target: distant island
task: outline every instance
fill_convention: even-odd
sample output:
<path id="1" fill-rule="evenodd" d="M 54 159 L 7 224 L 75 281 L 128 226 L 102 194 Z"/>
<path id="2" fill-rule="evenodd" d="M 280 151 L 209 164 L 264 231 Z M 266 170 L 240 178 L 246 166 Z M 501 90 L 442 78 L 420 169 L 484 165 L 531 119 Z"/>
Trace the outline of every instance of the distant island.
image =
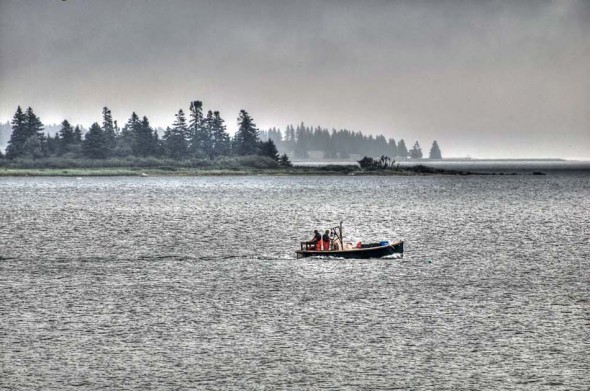
<path id="1" fill-rule="evenodd" d="M 219 112 L 210 110 L 205 114 L 202 101 L 194 101 L 190 103 L 188 119 L 181 108 L 176 115 L 176 121 L 160 133 L 151 126 L 147 116 L 140 117 L 134 112 L 124 126 L 120 128 L 107 107 L 102 108 L 102 124 L 95 122 L 87 130 L 80 126 L 73 126 L 65 119 L 54 133 L 44 131 L 46 127 L 30 106 L 24 111 L 19 105 L 10 124 L 3 124 L 0 134 L 8 139 L 5 153 L 0 152 L 0 169 L 4 170 L 2 175 L 33 174 L 33 170 L 75 170 L 77 176 L 83 170 L 101 171 L 105 175 L 150 170 L 154 173 L 221 172 L 249 172 L 264 170 L 289 173 L 314 172 L 352 172 L 353 168 L 294 168 L 290 158 L 309 159 L 311 154 L 317 158 L 348 160 L 355 155 L 370 158 L 388 157 L 391 161 L 398 159 L 420 159 L 424 156 L 417 140 L 409 151 L 403 139 L 396 142 L 392 137 L 388 140 L 383 136 L 368 136 L 355 131 L 307 127 L 302 123 L 297 126 L 287 126 L 284 133 L 276 128 L 260 131 L 247 111 L 241 110 L 238 116 L 238 129 L 233 138 L 227 133 L 225 122 Z M 434 140 L 429 155 L 430 159 L 443 159 L 438 143 Z M 396 171 L 389 167 L 388 172 Z M 398 168 L 397 172 L 407 171 Z"/>

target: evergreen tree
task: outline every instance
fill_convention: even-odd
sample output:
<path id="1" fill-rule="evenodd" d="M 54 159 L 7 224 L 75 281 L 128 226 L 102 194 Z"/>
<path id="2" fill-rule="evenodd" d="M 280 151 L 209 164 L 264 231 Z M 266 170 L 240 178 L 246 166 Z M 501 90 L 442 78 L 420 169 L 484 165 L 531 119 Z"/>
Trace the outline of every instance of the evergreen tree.
<path id="1" fill-rule="evenodd" d="M 292 125 L 288 125 L 285 130 L 285 138 L 284 143 L 285 149 L 289 150 L 290 151 L 294 151 L 295 147 L 295 131 Z"/>
<path id="2" fill-rule="evenodd" d="M 419 145 L 418 141 L 416 141 L 413 147 L 410 151 L 409 153 L 411 158 L 414 159 L 421 159 L 423 156 L 420 145 Z"/>
<path id="3" fill-rule="evenodd" d="M 6 149 L 6 157 L 12 159 L 18 157 L 22 155 L 23 146 L 28 136 L 26 132 L 25 123 L 25 115 L 22 110 L 20 106 L 18 106 L 16 111 L 11 122 L 12 128 L 12 133 Z"/>
<path id="4" fill-rule="evenodd" d="M 154 140 L 155 150 L 155 156 L 165 156 L 165 149 L 163 144 L 159 137 L 157 130 L 154 130 L 153 136 Z"/>
<path id="5" fill-rule="evenodd" d="M 117 144 L 117 138 L 118 136 L 116 128 L 112 118 L 111 111 L 105 106 L 102 111 L 103 117 L 103 123 L 102 129 L 104 133 L 107 147 L 109 155 L 114 155 Z"/>
<path id="6" fill-rule="evenodd" d="M 65 119 L 62 123 L 62 126 L 58 134 L 59 136 L 59 148 L 58 152 L 60 155 L 65 153 L 72 152 L 72 147 L 76 142 L 76 136 L 74 130 L 68 121 Z"/>
<path id="7" fill-rule="evenodd" d="M 82 143 L 82 131 L 79 125 L 77 125 L 74 130 L 74 134 L 75 144 L 81 145 Z"/>
<path id="8" fill-rule="evenodd" d="M 241 110 L 238 119 L 238 130 L 234 137 L 233 150 L 236 155 L 256 155 L 258 151 L 258 140 L 259 142 L 258 130 L 252 119 L 245 110 Z"/>
<path id="9" fill-rule="evenodd" d="M 295 135 L 296 139 L 294 149 L 294 155 L 299 158 L 309 158 L 308 152 L 311 148 L 311 131 L 306 128 L 303 122 L 295 129 Z"/>
<path id="10" fill-rule="evenodd" d="M 22 157 L 31 158 L 39 158 L 45 156 L 43 144 L 45 138 L 41 136 L 29 136 L 23 146 L 23 152 Z"/>
<path id="11" fill-rule="evenodd" d="M 282 155 L 281 155 L 279 159 L 279 166 L 284 167 L 292 167 L 292 164 L 288 157 L 286 153 Z"/>
<path id="12" fill-rule="evenodd" d="M 397 146 L 397 156 L 403 159 L 406 159 L 408 156 L 408 152 L 407 148 L 403 139 L 400 139 Z"/>
<path id="13" fill-rule="evenodd" d="M 186 137 L 187 129 L 186 119 L 182 108 L 176 115 L 176 119 L 172 128 L 167 128 L 164 135 L 165 147 L 168 156 L 180 160 L 188 158 L 188 145 Z"/>
<path id="14" fill-rule="evenodd" d="M 43 131 L 42 133 L 44 127 L 42 123 L 39 118 L 33 112 L 32 108 L 29 106 L 25 113 L 25 125 L 29 136 L 43 136 Z"/>
<path id="15" fill-rule="evenodd" d="M 432 145 L 429 156 L 430 159 L 442 159 L 441 151 L 438 145 L 436 140 L 435 140 Z"/>
<path id="16" fill-rule="evenodd" d="M 52 137 L 49 133 L 45 138 L 44 136 L 44 141 L 42 141 L 45 156 L 49 156 L 58 155 L 60 152 L 61 148 L 61 144 L 60 140 L 59 133 L 57 133 L 53 136 Z"/>
<path id="17" fill-rule="evenodd" d="M 272 139 L 267 139 L 269 140 L 265 142 L 261 142 L 260 146 L 260 150 L 259 154 L 262 156 L 270 157 L 271 158 L 275 161 L 279 162 L 279 156 L 278 151 L 275 144 Z"/>
<path id="18" fill-rule="evenodd" d="M 39 153 L 44 139 L 43 129 L 43 125 L 39 118 L 34 113 L 31 106 L 23 113 L 19 105 L 11 123 L 13 130 L 11 137 L 8 143 L 7 152 L 7 157 L 11 159 L 24 156 L 40 157 Z"/>
<path id="19" fill-rule="evenodd" d="M 25 126 L 28 136 L 23 147 L 23 155 L 30 157 L 37 158 L 45 156 L 47 151 L 46 141 L 46 137 L 43 131 L 43 125 L 39 118 L 34 113 L 31 107 L 29 106 L 25 112 Z"/>
<path id="20" fill-rule="evenodd" d="M 121 157 L 133 155 L 137 150 L 136 142 L 137 134 L 140 133 L 141 123 L 139 118 L 137 114 L 133 112 L 127 123 L 124 126 L 121 132 L 118 136 L 116 140 L 116 147 L 114 153 L 117 156 L 121 156 Z"/>
<path id="21" fill-rule="evenodd" d="M 205 155 L 209 157 L 213 156 L 214 143 L 213 128 L 213 124 L 214 120 L 213 111 L 209 110 L 203 124 L 204 131 L 203 138 L 202 149 Z"/>
<path id="22" fill-rule="evenodd" d="M 388 142 L 388 146 L 390 153 L 390 155 L 394 158 L 398 156 L 398 151 L 395 140 L 392 138 L 390 138 Z"/>
<path id="23" fill-rule="evenodd" d="M 138 123 L 134 130 L 134 141 L 132 146 L 133 154 L 136 156 L 152 156 L 156 154 L 157 144 L 156 146 L 157 141 L 154 137 L 154 130 L 152 129 L 146 116 L 144 116 L 141 122 Z"/>
<path id="24" fill-rule="evenodd" d="M 84 140 L 82 144 L 82 151 L 85 157 L 92 159 L 103 159 L 107 157 L 108 152 L 107 141 L 104 133 L 99 124 L 95 122 L 90 128 L 86 134 Z"/>
<path id="25" fill-rule="evenodd" d="M 190 105 L 190 121 L 187 132 L 188 148 L 191 157 L 203 157 L 206 155 L 211 143 L 211 137 L 209 133 L 209 129 L 207 128 L 203 114 L 203 106 L 202 101 L 193 101 Z"/>
<path id="26" fill-rule="evenodd" d="M 219 110 L 213 113 L 212 130 L 213 148 L 212 155 L 213 157 L 220 156 L 229 156 L 231 152 L 231 143 L 229 135 L 226 130 L 226 126 L 225 126 L 224 121 L 220 116 Z"/>

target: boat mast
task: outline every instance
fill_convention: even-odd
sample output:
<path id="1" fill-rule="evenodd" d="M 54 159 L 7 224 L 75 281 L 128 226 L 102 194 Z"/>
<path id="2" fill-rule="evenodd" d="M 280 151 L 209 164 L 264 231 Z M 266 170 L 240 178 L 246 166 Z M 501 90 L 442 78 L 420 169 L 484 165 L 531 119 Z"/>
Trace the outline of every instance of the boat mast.
<path id="1" fill-rule="evenodd" d="M 343 223 L 341 220 L 339 226 L 340 233 L 339 237 L 341 246 L 340 247 L 343 251 L 344 247 L 343 242 Z"/>

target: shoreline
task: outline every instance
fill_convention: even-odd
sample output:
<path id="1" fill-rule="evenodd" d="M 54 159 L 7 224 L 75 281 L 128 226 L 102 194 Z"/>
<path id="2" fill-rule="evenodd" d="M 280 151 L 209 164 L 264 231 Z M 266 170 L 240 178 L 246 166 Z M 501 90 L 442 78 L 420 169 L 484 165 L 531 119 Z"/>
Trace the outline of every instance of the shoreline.
<path id="1" fill-rule="evenodd" d="M 260 169 L 247 167 L 234 169 L 172 168 L 113 167 L 101 168 L 12 168 L 0 167 L 0 177 L 110 177 L 123 176 L 146 177 L 212 176 L 256 176 L 260 175 L 277 176 L 426 176 L 430 175 L 463 176 L 481 175 L 485 176 L 506 175 L 546 175 L 540 172 L 517 173 L 513 172 L 506 173 L 500 172 L 480 172 L 457 170 L 442 169 L 419 165 L 408 167 L 379 170 L 364 170 L 351 166 L 310 167 L 300 166 L 289 168 L 272 168 Z"/>

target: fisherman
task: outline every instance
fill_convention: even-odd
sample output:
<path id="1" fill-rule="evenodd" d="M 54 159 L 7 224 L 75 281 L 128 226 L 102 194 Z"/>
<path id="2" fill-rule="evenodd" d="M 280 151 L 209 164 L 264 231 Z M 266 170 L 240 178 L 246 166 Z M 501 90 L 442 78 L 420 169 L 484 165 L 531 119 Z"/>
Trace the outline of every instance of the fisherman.
<path id="1" fill-rule="evenodd" d="M 314 236 L 310 242 L 307 242 L 314 245 L 314 249 L 318 251 L 321 251 L 322 247 L 322 236 L 319 232 L 318 230 L 314 230 Z"/>
<path id="2" fill-rule="evenodd" d="M 322 237 L 323 246 L 323 250 L 326 251 L 330 250 L 330 244 L 331 240 L 330 236 L 330 232 L 329 230 L 325 230 L 325 232 Z"/>

